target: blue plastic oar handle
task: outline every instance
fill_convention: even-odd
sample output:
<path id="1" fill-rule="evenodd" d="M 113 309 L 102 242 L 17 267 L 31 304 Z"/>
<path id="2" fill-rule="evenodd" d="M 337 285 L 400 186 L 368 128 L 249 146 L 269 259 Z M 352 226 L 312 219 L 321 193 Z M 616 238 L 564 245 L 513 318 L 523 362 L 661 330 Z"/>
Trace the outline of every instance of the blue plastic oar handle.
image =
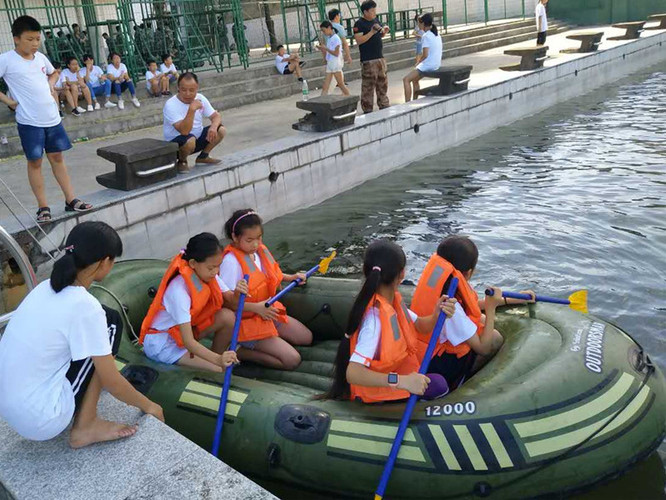
<path id="1" fill-rule="evenodd" d="M 299 277 L 295 280 L 294 280 L 282 290 L 273 297 L 265 302 L 265 307 L 267 308 L 269 307 L 294 288 L 299 285 L 302 281 Z M 308 278 L 318 271 L 320 266 L 319 263 L 306 272 L 306 278 Z"/>
<path id="2" fill-rule="evenodd" d="M 570 301 L 567 299 L 562 299 L 548 296 L 536 295 L 535 299 L 537 303 L 538 302 L 554 303 L 558 304 L 569 305 Z M 531 300 L 532 298 L 529 294 L 517 293 L 518 292 L 503 291 L 502 296 L 506 298 L 511 298 L 523 300 Z M 485 294 L 488 296 L 494 296 L 494 289 L 486 289 Z"/>
<path id="3" fill-rule="evenodd" d="M 223 387 L 219 405 L 215 431 L 212 449 L 212 453 L 216 458 L 218 456 L 227 401 L 231 378 L 234 364 L 232 364 L 225 369 Z M 230 348 L 231 352 L 236 350 L 238 342 L 239 331 L 241 324 L 246 295 L 241 292 L 236 313 L 234 327 L 231 340 Z M 243 278 L 249 285 L 249 275 L 245 274 Z"/>
<path id="4" fill-rule="evenodd" d="M 409 398 L 394 440 L 377 489 L 375 494 L 375 498 L 382 498 L 384 494 L 392 473 L 396 459 L 409 423 L 410 418 L 418 398 L 414 393 Z M 424 374 L 426 371 L 435 348 L 441 331 L 447 318 L 444 311 L 440 311 L 437 321 L 430 338 L 427 350 L 423 359 L 418 373 Z M 448 297 L 454 297 L 458 286 L 458 278 L 452 278 L 447 294 Z"/>

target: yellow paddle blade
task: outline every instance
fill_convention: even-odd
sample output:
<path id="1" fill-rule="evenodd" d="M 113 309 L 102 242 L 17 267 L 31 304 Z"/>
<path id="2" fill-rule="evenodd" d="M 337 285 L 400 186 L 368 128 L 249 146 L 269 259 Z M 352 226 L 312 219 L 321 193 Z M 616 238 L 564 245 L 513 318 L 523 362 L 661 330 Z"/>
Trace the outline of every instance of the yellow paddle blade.
<path id="1" fill-rule="evenodd" d="M 568 298 L 570 302 L 570 308 L 577 311 L 587 314 L 588 313 L 587 298 L 587 290 L 581 290 L 571 294 Z"/>
<path id="2" fill-rule="evenodd" d="M 331 261 L 335 258 L 336 254 L 336 253 L 335 249 L 329 256 L 321 260 L 319 266 L 319 271 L 321 274 L 325 274 L 328 270 Z"/>

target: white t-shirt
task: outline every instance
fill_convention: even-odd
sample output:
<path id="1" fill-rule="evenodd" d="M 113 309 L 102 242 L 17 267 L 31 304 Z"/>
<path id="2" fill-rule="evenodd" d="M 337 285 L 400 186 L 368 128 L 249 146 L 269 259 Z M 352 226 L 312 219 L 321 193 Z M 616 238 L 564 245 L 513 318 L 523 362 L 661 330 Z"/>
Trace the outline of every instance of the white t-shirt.
<path id="1" fill-rule="evenodd" d="M 381 338 L 381 323 L 379 317 L 379 312 L 377 308 L 373 308 L 365 314 L 361 322 L 358 339 L 355 351 L 350 358 L 350 362 L 354 362 L 369 366 L 371 360 L 377 356 L 379 349 L 379 342 Z M 477 328 L 475 324 L 468 318 L 460 304 L 456 303 L 456 311 L 452 317 L 447 319 L 440 334 L 438 343 L 443 343 L 448 340 L 452 345 L 456 346 L 472 337 L 476 332 Z M 419 317 L 409 309 L 410 316 L 413 322 Z"/>
<path id="2" fill-rule="evenodd" d="M 224 283 L 228 290 L 235 290 L 237 284 L 243 277 L 243 272 L 240 263 L 234 254 L 228 252 L 223 259 L 220 269 L 219 276 Z M 256 267 L 263 272 L 263 269 L 260 257 L 255 252 L 252 257 Z"/>
<path id="3" fill-rule="evenodd" d="M 163 63 L 161 64 L 159 69 L 161 73 L 177 72 L 177 68 L 176 68 L 174 63 L 172 61 L 172 64 L 168 67 Z"/>
<path id="4" fill-rule="evenodd" d="M 62 70 L 61 74 L 61 78 L 63 81 L 67 81 L 70 83 L 78 83 L 78 76 L 77 74 L 72 72 L 67 68 L 66 68 Z"/>
<path id="5" fill-rule="evenodd" d="M 107 67 L 107 74 L 111 75 L 115 78 L 119 77 L 126 73 L 128 73 L 127 68 L 124 63 L 120 63 L 118 68 L 116 68 L 113 64 L 109 64 Z"/>
<path id="6" fill-rule="evenodd" d="M 548 26 L 546 9 L 544 5 L 539 1 L 536 5 L 535 10 L 536 23 L 538 32 L 544 32 L 548 30 Z M 541 18 L 541 29 L 539 29 L 539 18 Z"/>
<path id="7" fill-rule="evenodd" d="M 111 347 L 105 313 L 99 302 L 84 287 L 70 286 L 56 294 L 51 287 L 50 280 L 45 280 L 29 293 L 14 313 L 0 342 L 0 416 L 21 435 L 31 440 L 44 440 L 53 438 L 65 429 L 73 417 L 75 406 L 72 386 L 66 376 L 71 361 L 111 354 Z"/>
<path id="8" fill-rule="evenodd" d="M 426 58 L 417 65 L 417 69 L 421 71 L 435 71 L 441 66 L 442 56 L 442 38 L 429 30 L 422 35 L 422 45 L 423 49 L 428 49 L 428 54 Z"/>
<path id="9" fill-rule="evenodd" d="M 151 88 L 151 84 L 150 80 L 162 74 L 163 73 L 158 70 L 154 73 L 149 70 L 145 73 L 146 86 L 149 91 Z"/>
<path id="10" fill-rule="evenodd" d="M 88 76 L 90 84 L 94 87 L 98 86 L 100 78 L 105 74 L 99 66 L 94 65 L 90 72 Z M 79 71 L 80 76 L 85 79 L 87 70 L 84 66 Z"/>
<path id="11" fill-rule="evenodd" d="M 326 60 L 329 61 L 337 61 L 335 60 L 343 61 L 342 47 L 342 43 L 340 37 L 335 33 L 327 40 L 327 49 L 334 51 L 336 47 L 340 46 L 340 51 L 337 57 L 327 51 L 326 55 Z"/>
<path id="12" fill-rule="evenodd" d="M 53 66 L 44 54 L 36 52 L 32 60 L 27 60 L 20 56 L 14 49 L 0 55 L 0 77 L 4 79 L 18 105 L 16 112 L 16 120 L 18 124 L 40 127 L 50 127 L 58 125 L 61 121 L 58 106 L 51 95 L 51 91 L 48 78 L 55 70 Z"/>
<path id="13" fill-rule="evenodd" d="M 158 312 L 155 317 L 151 326 L 154 329 L 160 332 L 166 332 L 174 326 L 191 322 L 191 317 L 190 313 L 191 305 L 191 298 L 184 279 L 180 274 L 170 282 L 165 291 L 163 296 L 162 303 L 165 309 Z M 230 291 L 218 276 L 215 276 L 223 292 Z"/>
<path id="14" fill-rule="evenodd" d="M 289 61 L 288 60 L 289 57 L 286 53 L 284 56 L 277 55 L 275 59 L 275 65 L 277 69 L 280 74 L 283 74 L 285 69 L 289 65 Z"/>
<path id="15" fill-rule="evenodd" d="M 183 120 L 187 115 L 189 108 L 189 104 L 184 103 L 175 95 L 166 101 L 163 111 L 163 133 L 166 141 L 170 141 L 181 134 L 175 129 L 174 124 Z M 203 129 L 203 117 L 210 118 L 216 111 L 207 99 L 201 94 L 197 94 L 195 99 L 202 101 L 203 107 L 197 110 L 194 115 L 193 124 L 190 133 L 199 139 Z"/>

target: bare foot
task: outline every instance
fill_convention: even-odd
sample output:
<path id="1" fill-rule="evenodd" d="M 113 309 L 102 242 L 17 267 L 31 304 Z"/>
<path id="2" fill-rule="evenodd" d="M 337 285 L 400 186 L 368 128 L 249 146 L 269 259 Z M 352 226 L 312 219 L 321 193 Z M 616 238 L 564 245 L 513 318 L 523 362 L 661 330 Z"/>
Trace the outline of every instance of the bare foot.
<path id="1" fill-rule="evenodd" d="M 74 425 L 71 431 L 70 438 L 70 446 L 75 449 L 84 447 L 95 443 L 115 440 L 127 438 L 132 436 L 137 432 L 138 426 L 122 424 L 101 419 L 95 419 L 93 422 L 85 426 L 80 426 Z"/>

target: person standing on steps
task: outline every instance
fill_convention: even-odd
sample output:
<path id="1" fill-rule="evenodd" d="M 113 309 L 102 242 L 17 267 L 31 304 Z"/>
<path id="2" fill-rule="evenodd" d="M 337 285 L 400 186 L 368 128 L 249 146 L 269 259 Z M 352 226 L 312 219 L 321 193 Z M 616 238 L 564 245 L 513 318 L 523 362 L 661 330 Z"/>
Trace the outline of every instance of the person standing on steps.
<path id="1" fill-rule="evenodd" d="M 383 47 L 382 38 L 389 32 L 389 28 L 380 24 L 376 16 L 376 9 L 377 5 L 374 0 L 367 0 L 361 4 L 362 17 L 354 24 L 354 37 L 359 47 L 362 72 L 361 106 L 365 114 L 373 111 L 374 103 L 374 95 L 376 92 L 378 108 L 383 109 L 389 107 L 388 90 L 387 65 L 383 55 Z"/>
<path id="2" fill-rule="evenodd" d="M 546 7 L 548 0 L 538 0 L 536 4 L 535 11 L 536 22 L 537 28 L 537 46 L 541 46 L 545 45 L 546 41 L 548 26 Z"/>
<path id="3" fill-rule="evenodd" d="M 210 157 L 209 153 L 223 140 L 226 134 L 226 130 L 221 121 L 221 116 L 212 106 L 206 97 L 199 93 L 198 77 L 193 73 L 187 72 L 180 75 L 177 82 L 178 90 L 177 94 L 166 101 L 163 112 L 163 131 L 165 140 L 177 143 L 179 147 L 177 168 L 179 173 L 187 173 L 190 169 L 187 158 L 190 154 L 201 152 L 195 161 L 196 165 L 207 165 L 219 164 L 220 160 Z M 203 117 L 210 119 L 210 126 L 203 127 Z"/>
<path id="4" fill-rule="evenodd" d="M 41 39 L 41 26 L 37 20 L 29 16 L 20 16 L 12 23 L 12 34 L 16 49 L 0 54 L 0 77 L 4 79 L 11 92 L 13 99 L 0 92 L 0 101 L 16 111 L 17 128 L 23 150 L 27 160 L 29 184 L 38 202 L 37 223 L 51 222 L 51 211 L 47 202 L 42 171 L 42 160 L 45 151 L 55 177 L 65 197 L 65 211 L 88 211 L 94 207 L 90 204 L 82 201 L 75 197 L 71 182 L 63 156 L 63 151 L 71 149 L 72 145 L 63 126 L 58 107 L 52 96 L 51 88 L 60 77 L 46 56 L 38 51 Z"/>
<path id="5" fill-rule="evenodd" d="M 339 9 L 331 9 L 328 13 L 328 17 L 333 26 L 337 34 L 341 38 L 344 57 L 344 62 L 347 64 L 352 64 L 352 59 L 349 44 L 347 39 L 348 35 L 346 30 L 342 24 L 341 13 Z"/>

